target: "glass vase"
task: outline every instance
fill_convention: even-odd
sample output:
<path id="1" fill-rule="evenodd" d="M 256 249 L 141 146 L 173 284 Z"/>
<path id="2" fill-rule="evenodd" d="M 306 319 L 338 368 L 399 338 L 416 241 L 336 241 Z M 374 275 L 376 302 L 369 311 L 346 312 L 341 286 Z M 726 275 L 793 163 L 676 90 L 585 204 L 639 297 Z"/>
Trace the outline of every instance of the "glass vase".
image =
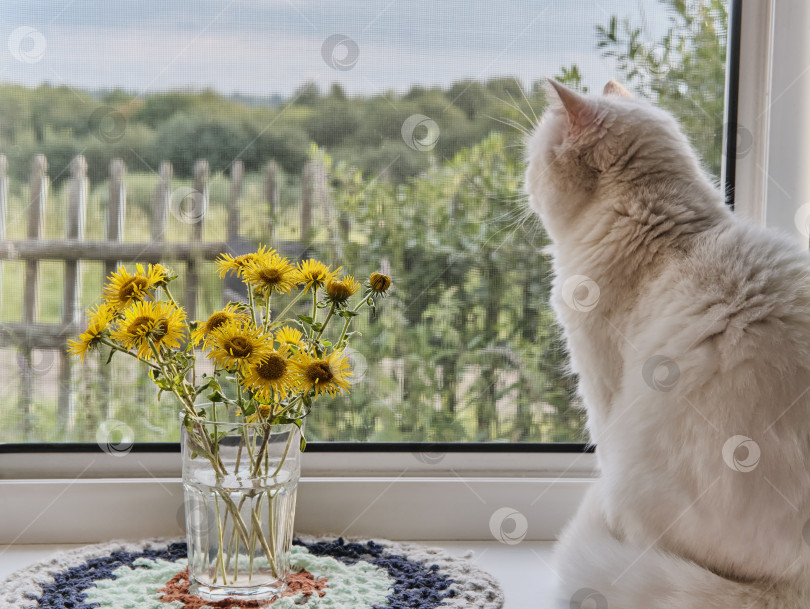
<path id="1" fill-rule="evenodd" d="M 283 592 L 289 570 L 297 487 L 300 474 L 300 430 L 294 425 L 198 421 L 182 429 L 183 476 L 190 591 L 205 600 L 217 601 L 226 598 L 261 601 L 271 599 Z"/>

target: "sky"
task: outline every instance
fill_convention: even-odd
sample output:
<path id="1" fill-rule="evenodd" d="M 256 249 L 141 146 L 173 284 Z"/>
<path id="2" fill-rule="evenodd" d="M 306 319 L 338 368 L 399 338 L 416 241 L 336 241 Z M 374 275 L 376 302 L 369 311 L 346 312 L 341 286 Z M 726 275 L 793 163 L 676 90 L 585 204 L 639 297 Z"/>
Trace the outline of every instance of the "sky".
<path id="1" fill-rule="evenodd" d="M 236 93 L 256 96 L 289 95 L 305 81 L 314 81 L 324 90 L 337 81 L 348 94 L 370 94 L 392 89 L 403 92 L 415 84 L 444 86 L 461 79 L 485 80 L 497 76 L 514 76 L 527 83 L 560 73 L 560 66 L 576 63 L 593 91 L 615 75 L 614 65 L 596 50 L 595 25 L 608 23 L 612 14 L 645 24 L 645 37 L 651 41 L 660 37 L 668 21 L 663 6 L 656 0 L 343 0 L 129 0 L 4 0 L 0 5 L 0 40 L 7 41 L 0 49 L 0 81 L 34 86 L 46 82 L 93 90 L 119 88 L 137 92 L 210 88 L 227 95 Z"/>

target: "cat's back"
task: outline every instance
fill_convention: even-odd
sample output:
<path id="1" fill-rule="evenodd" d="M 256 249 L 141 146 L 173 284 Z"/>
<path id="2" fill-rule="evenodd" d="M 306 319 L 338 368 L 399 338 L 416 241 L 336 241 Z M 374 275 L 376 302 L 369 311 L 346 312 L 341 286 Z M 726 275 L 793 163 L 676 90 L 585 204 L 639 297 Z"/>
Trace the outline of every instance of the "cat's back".
<path id="1" fill-rule="evenodd" d="M 649 287 L 636 308 L 648 317 L 650 336 L 668 332 L 673 352 L 696 355 L 701 348 L 713 353 L 721 370 L 728 370 L 750 358 L 761 361 L 764 367 L 795 369 L 795 364 L 805 362 L 810 366 L 810 309 L 810 255 L 791 240 L 775 232 L 761 228 L 739 218 L 731 218 L 690 240 L 690 246 L 671 258 Z"/>
<path id="2" fill-rule="evenodd" d="M 810 512 L 810 257 L 792 241 L 734 218 L 692 239 L 647 285 L 627 319 L 622 386 L 613 415 L 613 430 L 600 447 L 611 489 L 610 509 L 628 533 L 635 530 L 640 539 L 662 536 L 661 542 L 703 562 L 753 577 L 794 568 L 810 568 L 810 563 L 794 562 L 802 551 L 800 531 Z"/>

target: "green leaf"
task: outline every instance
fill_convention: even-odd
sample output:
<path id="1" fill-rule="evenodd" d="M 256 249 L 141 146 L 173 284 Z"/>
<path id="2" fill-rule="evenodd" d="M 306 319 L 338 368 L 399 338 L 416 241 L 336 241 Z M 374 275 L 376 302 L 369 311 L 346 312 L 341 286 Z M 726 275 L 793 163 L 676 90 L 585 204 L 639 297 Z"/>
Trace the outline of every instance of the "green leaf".
<path id="1" fill-rule="evenodd" d="M 169 392 L 172 391 L 172 384 L 165 377 L 161 377 L 161 378 L 154 381 L 154 382 L 161 390 Z"/>
<path id="2" fill-rule="evenodd" d="M 349 310 L 343 310 L 338 313 L 339 316 L 346 318 L 350 318 L 359 315 L 359 312 L 357 312 Z"/>
<path id="3" fill-rule="evenodd" d="M 307 442 L 305 438 L 302 433 L 299 446 L 301 452 L 303 452 L 306 450 Z"/>
<path id="4" fill-rule="evenodd" d="M 211 402 L 217 403 L 218 402 L 222 402 L 226 401 L 226 399 L 219 390 L 216 390 L 211 393 L 207 395 L 207 399 Z"/>
<path id="5" fill-rule="evenodd" d="M 312 319 L 314 318 L 304 315 L 300 315 L 300 314 L 296 316 L 302 321 L 307 324 L 312 324 L 314 320 Z"/>

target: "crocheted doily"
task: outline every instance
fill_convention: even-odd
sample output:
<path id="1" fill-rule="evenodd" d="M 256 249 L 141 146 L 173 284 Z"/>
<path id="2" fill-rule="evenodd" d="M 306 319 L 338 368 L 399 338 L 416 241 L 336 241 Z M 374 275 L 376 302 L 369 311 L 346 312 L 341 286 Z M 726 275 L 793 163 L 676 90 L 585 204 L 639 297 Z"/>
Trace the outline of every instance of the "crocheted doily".
<path id="1" fill-rule="evenodd" d="M 295 540 L 291 560 L 293 573 L 284 596 L 269 605 L 273 609 L 294 609 L 302 607 L 324 609 L 428 609 L 436 607 L 459 609 L 500 609 L 504 603 L 504 596 L 496 579 L 464 558 L 457 558 L 444 551 L 415 544 L 378 540 L 345 540 L 341 538 L 302 537 Z M 49 559 L 15 573 L 0 584 L 0 606 L 16 609 L 202 609 L 213 606 L 217 609 L 247 607 L 244 603 L 206 605 L 202 599 L 189 594 L 185 542 L 179 539 L 154 539 L 140 542 L 112 542 L 84 547 L 56 554 Z"/>

